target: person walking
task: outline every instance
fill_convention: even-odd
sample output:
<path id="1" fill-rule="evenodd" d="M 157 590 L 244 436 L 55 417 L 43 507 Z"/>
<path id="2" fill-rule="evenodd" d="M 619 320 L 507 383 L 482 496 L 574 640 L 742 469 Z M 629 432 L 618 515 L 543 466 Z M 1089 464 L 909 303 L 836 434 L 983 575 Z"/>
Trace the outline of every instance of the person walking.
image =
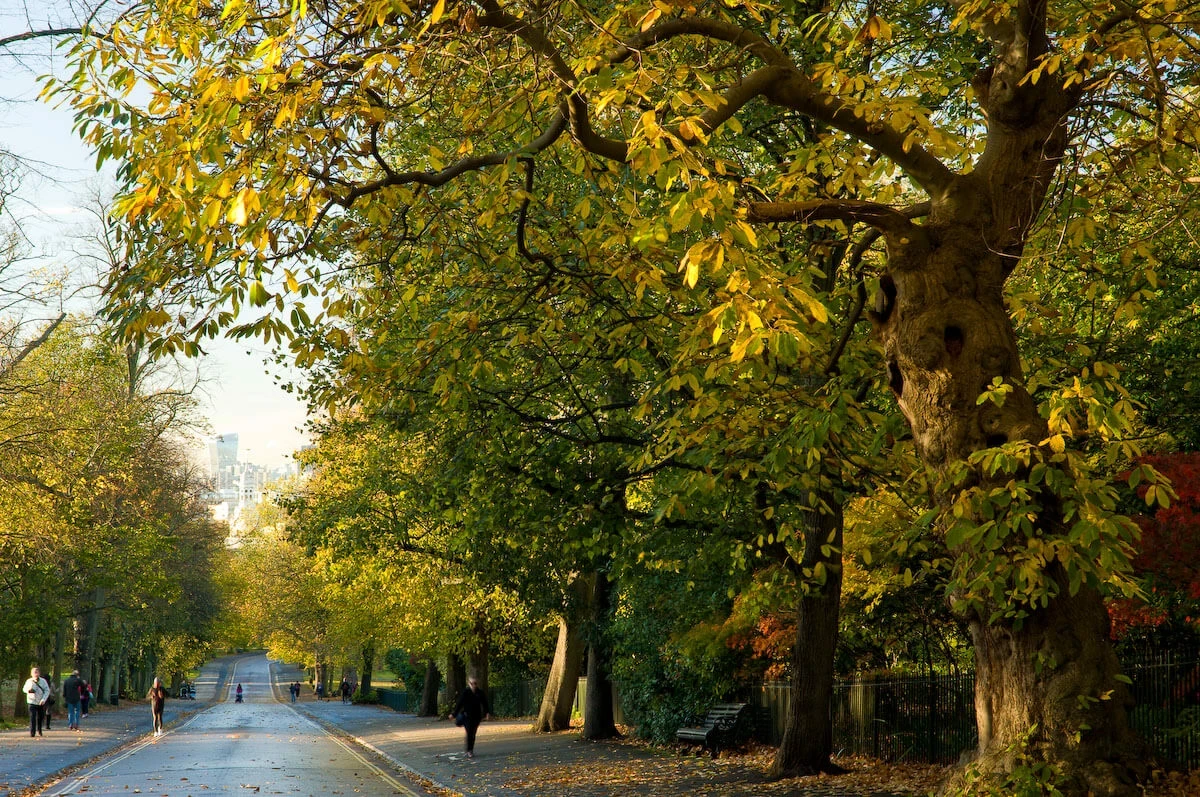
<path id="1" fill-rule="evenodd" d="M 163 717 L 167 695 L 167 690 L 162 684 L 160 678 L 155 677 L 152 686 L 147 695 L 150 702 L 154 727 L 154 736 L 157 737 L 161 736 L 163 732 Z"/>
<path id="2" fill-rule="evenodd" d="M 30 738 L 43 738 L 44 705 L 50 696 L 50 687 L 48 682 L 41 676 L 40 669 L 34 665 L 31 669 L 30 678 L 26 680 L 22 688 L 25 695 L 30 721 Z"/>
<path id="3" fill-rule="evenodd" d="M 90 702 L 93 696 L 90 684 L 86 679 L 81 679 L 80 698 L 81 718 L 87 718 L 89 709 Z"/>
<path id="4" fill-rule="evenodd" d="M 342 703 L 350 703 L 351 686 L 347 678 L 344 677 L 341 682 L 340 687 L 340 691 Z"/>
<path id="5" fill-rule="evenodd" d="M 56 703 L 56 693 L 53 681 L 47 681 L 49 691 L 49 695 L 42 707 L 44 724 L 46 730 L 51 730 L 51 721 L 53 717 L 53 713 Z"/>
<path id="6" fill-rule="evenodd" d="M 456 724 L 464 727 L 466 734 L 466 757 L 474 759 L 474 748 L 477 731 L 479 726 L 483 720 L 490 717 L 490 709 L 486 695 L 483 690 L 479 688 L 477 678 L 470 677 L 466 688 L 459 697 L 451 714 L 450 718 L 455 720 Z"/>
<path id="7" fill-rule="evenodd" d="M 64 682 L 62 688 L 63 701 L 67 711 L 68 728 L 75 731 L 80 731 L 81 696 L 83 681 L 78 670 L 74 670 Z"/>
<path id="8" fill-rule="evenodd" d="M 291 702 L 293 703 L 297 702 L 299 696 L 301 691 L 301 687 L 299 682 L 294 682 L 289 688 L 291 696 Z"/>

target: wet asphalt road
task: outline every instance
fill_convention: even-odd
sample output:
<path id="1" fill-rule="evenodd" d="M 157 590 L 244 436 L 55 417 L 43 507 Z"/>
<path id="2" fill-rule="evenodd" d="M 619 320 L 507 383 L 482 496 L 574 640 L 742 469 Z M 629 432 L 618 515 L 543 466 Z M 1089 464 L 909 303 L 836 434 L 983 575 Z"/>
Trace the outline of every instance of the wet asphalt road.
<path id="1" fill-rule="evenodd" d="M 267 660 L 262 657 L 240 659 L 231 675 L 225 699 L 156 737 L 149 737 L 66 778 L 43 793 L 48 796 L 145 794 L 166 797 L 181 797 L 228 793 L 247 795 L 407 795 L 414 797 L 427 794 L 412 783 L 403 782 L 284 703 L 276 702 L 272 693 Z M 236 704 L 233 693 L 239 682 L 244 688 L 244 703 Z"/>

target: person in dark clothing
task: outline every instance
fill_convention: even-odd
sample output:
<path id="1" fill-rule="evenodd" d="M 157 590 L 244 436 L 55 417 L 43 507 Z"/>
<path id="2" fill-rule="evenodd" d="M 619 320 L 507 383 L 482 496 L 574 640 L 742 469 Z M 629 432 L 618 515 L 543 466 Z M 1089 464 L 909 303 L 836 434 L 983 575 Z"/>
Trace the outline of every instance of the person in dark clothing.
<path id="1" fill-rule="evenodd" d="M 480 689 L 476 678 L 472 677 L 468 679 L 468 686 L 459 697 L 450 717 L 463 726 L 466 733 L 466 754 L 468 758 L 474 758 L 474 746 L 478 727 L 483 720 L 490 717 L 490 709 L 485 692 Z"/>
<path id="2" fill-rule="evenodd" d="M 351 694 L 351 686 L 347 678 L 344 677 L 341 682 L 340 689 L 341 698 L 343 703 L 349 703 Z"/>
<path id="3" fill-rule="evenodd" d="M 83 681 L 77 669 L 63 682 L 62 693 L 63 701 L 67 710 L 68 727 L 72 730 L 80 731 L 81 695 Z"/>
<path id="4" fill-rule="evenodd" d="M 81 679 L 82 681 L 80 691 L 81 718 L 86 718 L 88 715 L 89 705 L 92 698 L 92 689 L 90 685 L 85 679 Z"/>
<path id="5" fill-rule="evenodd" d="M 162 684 L 160 679 L 156 677 L 150 690 L 147 695 L 151 705 L 155 737 L 161 736 L 163 732 L 163 717 L 167 695 L 167 690 Z"/>

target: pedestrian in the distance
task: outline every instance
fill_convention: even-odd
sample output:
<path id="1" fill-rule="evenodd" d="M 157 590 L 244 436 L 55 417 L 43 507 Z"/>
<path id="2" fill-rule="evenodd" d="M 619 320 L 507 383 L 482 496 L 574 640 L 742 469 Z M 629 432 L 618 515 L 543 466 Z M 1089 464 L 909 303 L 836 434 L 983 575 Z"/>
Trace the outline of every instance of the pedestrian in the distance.
<path id="1" fill-rule="evenodd" d="M 92 689 L 89 682 L 84 679 L 80 679 L 82 680 L 80 695 L 81 718 L 87 718 L 89 707 L 90 702 L 93 697 Z"/>
<path id="2" fill-rule="evenodd" d="M 486 695 L 479 687 L 476 678 L 470 677 L 466 688 L 459 697 L 450 718 L 465 729 L 466 735 L 466 756 L 474 759 L 474 748 L 477 731 L 480 724 L 484 719 L 490 717 L 490 709 Z"/>
<path id="3" fill-rule="evenodd" d="M 298 700 L 300 694 L 301 688 L 299 682 L 294 682 L 290 687 L 291 698 L 291 702 L 294 703 Z"/>
<path id="4" fill-rule="evenodd" d="M 80 731 L 81 696 L 83 681 L 78 670 L 74 670 L 64 682 L 62 688 L 63 701 L 67 711 L 68 726 L 70 730 Z"/>
<path id="5" fill-rule="evenodd" d="M 347 678 L 344 677 L 341 682 L 340 687 L 340 692 L 343 703 L 350 703 L 351 686 Z"/>
<path id="6" fill-rule="evenodd" d="M 31 677 L 24 682 L 22 690 L 25 695 L 30 721 L 30 737 L 43 738 L 44 703 L 50 698 L 50 684 L 41 676 L 39 667 L 31 667 Z"/>
<path id="7" fill-rule="evenodd" d="M 154 727 L 154 736 L 157 737 L 161 736 L 163 732 L 163 717 L 167 695 L 167 690 L 162 684 L 160 678 L 155 677 L 152 686 L 147 695 L 150 702 Z"/>
<path id="8" fill-rule="evenodd" d="M 323 682 L 318 682 L 315 687 L 315 691 L 317 699 L 323 701 L 324 697 L 324 686 Z"/>

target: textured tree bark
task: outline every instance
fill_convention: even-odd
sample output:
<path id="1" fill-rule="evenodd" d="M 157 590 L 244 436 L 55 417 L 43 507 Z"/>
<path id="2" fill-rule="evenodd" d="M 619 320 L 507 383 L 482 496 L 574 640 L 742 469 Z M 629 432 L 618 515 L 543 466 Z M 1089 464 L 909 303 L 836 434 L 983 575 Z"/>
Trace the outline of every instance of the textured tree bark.
<path id="1" fill-rule="evenodd" d="M 569 728 L 585 647 L 582 633 L 579 624 L 560 617 L 558 640 L 541 707 L 532 727 L 535 733 L 560 731 Z"/>
<path id="2" fill-rule="evenodd" d="M 804 551 L 801 567 L 811 568 L 820 563 L 826 570 L 825 583 L 801 594 L 799 599 L 796 641 L 792 649 L 792 695 L 784 735 L 771 767 L 770 776 L 776 778 L 815 774 L 819 772 L 838 773 L 844 771 L 831 762 L 833 744 L 830 711 L 834 671 L 834 656 L 838 639 L 840 601 L 842 578 L 843 517 L 840 505 L 834 504 L 830 513 L 808 513 L 804 530 Z M 822 553 L 822 546 L 828 546 L 828 554 Z"/>
<path id="3" fill-rule="evenodd" d="M 619 735 L 615 723 L 613 703 L 613 690 L 610 678 L 607 651 L 602 632 L 607 628 L 611 604 L 611 585 L 605 573 L 597 571 L 594 576 L 595 581 L 592 595 L 590 643 L 588 647 L 587 690 L 585 700 L 582 738 L 589 740 L 613 738 Z"/>
<path id="4" fill-rule="evenodd" d="M 441 679 L 441 674 L 434 659 L 430 658 L 427 663 L 419 712 L 419 716 L 428 717 L 439 715 L 438 698 L 438 689 Z"/>
<path id="5" fill-rule="evenodd" d="M 979 449 L 1015 441 L 1042 442 L 1049 433 L 1024 385 L 1014 331 L 1003 302 L 1002 286 L 1020 249 L 1011 224 L 1023 210 L 1004 206 L 1004 198 L 992 196 L 993 213 L 983 212 L 975 201 L 949 202 L 903 240 L 889 239 L 889 273 L 881 281 L 881 296 L 877 303 L 876 327 L 884 346 L 891 388 L 911 427 L 916 448 L 924 462 L 941 469 Z M 998 779 L 1011 770 L 1019 752 L 1059 768 L 1064 794 L 1106 797 L 1137 794 L 1135 781 L 1147 773 L 1147 749 L 1128 729 L 1124 711 L 1129 702 L 1108 638 L 1107 616 L 1099 593 L 1085 589 L 1070 597 L 1065 580 L 1056 574 L 1061 590 L 1044 608 L 1028 607 L 1030 614 L 1021 623 L 989 622 L 993 605 L 968 618 L 975 643 L 977 674 L 976 704 L 980 738 L 976 768 Z M 1066 522 L 1052 496 L 1046 496 L 1035 524 L 1048 533 L 1058 533 Z M 1002 406 L 975 400 L 997 377 L 1011 389 Z M 962 188 L 973 190 L 969 178 Z"/>

